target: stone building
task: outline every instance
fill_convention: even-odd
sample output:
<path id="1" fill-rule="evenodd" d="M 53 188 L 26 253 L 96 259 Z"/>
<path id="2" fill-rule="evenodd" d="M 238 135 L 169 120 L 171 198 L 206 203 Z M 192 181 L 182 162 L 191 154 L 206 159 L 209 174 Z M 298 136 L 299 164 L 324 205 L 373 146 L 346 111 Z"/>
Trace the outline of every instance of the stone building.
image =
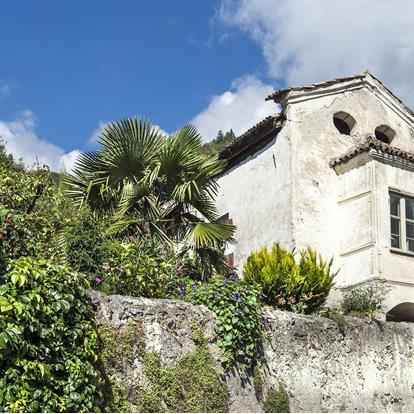
<path id="1" fill-rule="evenodd" d="M 229 256 L 240 271 L 252 250 L 278 242 L 288 248 L 303 248 L 310 245 L 326 258 L 334 257 L 334 266 L 340 269 L 331 301 L 335 300 L 342 288 L 367 284 L 374 281 L 384 281 L 390 288 L 386 302 L 387 318 L 397 320 L 414 320 L 414 235 L 414 113 L 397 97 L 368 71 L 359 75 L 310 85 L 278 90 L 266 98 L 280 105 L 281 112 L 268 117 L 247 131 L 221 153 L 221 157 L 228 159 L 228 166 L 218 180 L 220 187 L 217 204 L 221 213 L 228 216 L 237 227 L 235 238 L 237 242 Z"/>

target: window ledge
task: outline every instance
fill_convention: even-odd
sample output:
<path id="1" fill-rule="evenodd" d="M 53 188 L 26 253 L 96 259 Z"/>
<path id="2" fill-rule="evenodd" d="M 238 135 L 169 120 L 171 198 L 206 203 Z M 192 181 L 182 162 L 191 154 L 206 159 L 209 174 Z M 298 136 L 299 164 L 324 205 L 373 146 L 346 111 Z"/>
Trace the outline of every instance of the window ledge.
<path id="1" fill-rule="evenodd" d="M 400 249 L 394 248 L 390 248 L 390 252 L 394 254 L 399 254 L 405 256 L 413 257 L 414 259 L 414 252 L 408 252 Z"/>

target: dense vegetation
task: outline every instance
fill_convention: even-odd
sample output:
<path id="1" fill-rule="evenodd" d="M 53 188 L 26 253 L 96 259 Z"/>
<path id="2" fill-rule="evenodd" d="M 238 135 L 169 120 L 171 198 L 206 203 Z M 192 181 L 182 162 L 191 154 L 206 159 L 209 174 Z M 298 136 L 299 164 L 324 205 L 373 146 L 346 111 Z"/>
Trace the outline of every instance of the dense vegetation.
<path id="1" fill-rule="evenodd" d="M 236 137 L 232 129 L 224 134 L 220 129 L 215 139 L 202 145 L 200 153 L 205 156 L 213 156 L 218 154 L 226 147 L 233 143 Z"/>
<path id="2" fill-rule="evenodd" d="M 216 176 L 226 164 L 215 156 L 221 147 L 235 140 L 232 131 L 221 134 L 206 148 L 194 127 L 187 126 L 168 137 L 146 120 L 131 118 L 108 125 L 102 133 L 98 150 L 81 155 L 73 174 L 56 175 L 43 167 L 27 168 L 0 149 L 0 411 L 122 411 L 131 408 L 113 374 L 118 363 L 131 363 L 128 356 L 138 351 L 139 341 L 135 335 L 132 344 L 127 340 L 132 331 L 126 330 L 123 339 L 104 327 L 96 328 L 86 293 L 87 288 L 97 289 L 105 293 L 185 300 L 206 306 L 216 314 L 217 345 L 221 348 L 222 371 L 218 372 L 203 340 L 198 335 L 195 352 L 185 355 L 171 368 L 161 367 L 158 355 L 138 354 L 146 368 L 147 382 L 136 384 L 142 410 L 165 408 L 172 411 L 226 411 L 228 402 L 225 382 L 233 370 L 252 369 L 259 363 L 266 327 L 271 321 L 268 309 L 277 308 L 300 313 L 311 313 L 321 308 L 332 286 L 335 274 L 331 270 L 331 262 L 326 262 L 310 248 L 299 253 L 299 258 L 277 245 L 252 254 L 243 271 L 243 278 L 227 266 L 224 255 L 224 244 L 233 241 L 234 226 L 221 222 L 213 200 L 217 190 Z M 285 395 L 280 389 L 268 394 L 266 406 L 286 406 Z M 189 383 L 186 379 L 196 372 L 197 376 Z"/>

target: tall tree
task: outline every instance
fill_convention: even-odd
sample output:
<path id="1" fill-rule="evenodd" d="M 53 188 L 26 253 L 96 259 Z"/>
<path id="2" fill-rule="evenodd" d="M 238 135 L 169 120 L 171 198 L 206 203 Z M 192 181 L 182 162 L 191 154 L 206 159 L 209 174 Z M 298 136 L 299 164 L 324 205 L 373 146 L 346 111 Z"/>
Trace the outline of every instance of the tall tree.
<path id="1" fill-rule="evenodd" d="M 170 243 L 177 243 L 185 249 L 191 249 L 210 263 L 218 270 L 225 268 L 225 261 L 221 249 L 224 242 L 231 241 L 234 230 L 233 226 L 220 222 L 218 212 L 213 201 L 218 188 L 215 178 L 226 164 L 215 156 L 205 157 L 199 154 L 202 143 L 201 136 L 193 126 L 185 126 L 171 136 L 166 136 L 156 127 L 146 120 L 133 117 L 107 125 L 97 142 L 102 146 L 99 150 L 83 154 L 79 157 L 73 174 L 66 177 L 67 193 L 77 205 L 87 204 L 96 215 L 109 217 L 111 232 L 134 232 L 142 237 L 150 235 L 157 236 Z"/>

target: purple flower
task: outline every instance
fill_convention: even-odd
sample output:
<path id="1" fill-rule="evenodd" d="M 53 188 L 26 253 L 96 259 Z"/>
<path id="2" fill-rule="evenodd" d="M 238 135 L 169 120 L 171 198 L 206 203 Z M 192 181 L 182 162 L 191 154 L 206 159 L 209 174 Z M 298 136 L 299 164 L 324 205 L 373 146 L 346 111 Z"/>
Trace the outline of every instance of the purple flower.
<path id="1" fill-rule="evenodd" d="M 179 287 L 179 289 L 183 291 L 184 289 L 185 291 L 185 286 L 182 284 L 180 284 Z"/>
<path id="2" fill-rule="evenodd" d="M 101 267 L 105 270 L 110 270 L 111 266 L 110 268 L 109 264 L 105 263 L 107 264 L 105 264 Z"/>
<path id="3" fill-rule="evenodd" d="M 243 290 L 247 291 L 247 287 L 245 286 L 243 286 Z"/>
<path id="4" fill-rule="evenodd" d="M 233 292 L 233 294 L 231 294 L 231 298 L 234 299 L 236 298 L 236 296 Z"/>
<path id="5" fill-rule="evenodd" d="M 125 271 L 123 268 L 119 267 L 118 270 L 120 273 L 124 273 Z"/>
<path id="6" fill-rule="evenodd" d="M 205 287 L 205 289 L 208 289 L 208 284 L 206 284 Z"/>
<path id="7" fill-rule="evenodd" d="M 197 288 L 197 284 L 195 283 L 194 282 L 191 286 L 192 289 L 196 289 Z"/>
<path id="8" fill-rule="evenodd" d="M 236 281 L 237 277 L 237 275 L 233 275 L 232 277 L 231 275 L 231 280 L 234 281 Z"/>
<path id="9" fill-rule="evenodd" d="M 263 317 L 263 321 L 266 323 L 269 323 L 271 320 L 271 318 L 269 317 Z"/>
<path id="10" fill-rule="evenodd" d="M 185 296 L 185 292 L 184 291 L 180 291 L 179 294 L 179 296 L 182 296 L 180 297 Z"/>
<path id="11" fill-rule="evenodd" d="M 225 371 L 223 375 L 223 379 L 225 380 L 230 378 L 230 374 L 229 371 Z"/>
<path id="12" fill-rule="evenodd" d="M 96 276 L 95 279 L 95 281 L 97 285 L 101 283 L 102 279 L 100 277 Z"/>

